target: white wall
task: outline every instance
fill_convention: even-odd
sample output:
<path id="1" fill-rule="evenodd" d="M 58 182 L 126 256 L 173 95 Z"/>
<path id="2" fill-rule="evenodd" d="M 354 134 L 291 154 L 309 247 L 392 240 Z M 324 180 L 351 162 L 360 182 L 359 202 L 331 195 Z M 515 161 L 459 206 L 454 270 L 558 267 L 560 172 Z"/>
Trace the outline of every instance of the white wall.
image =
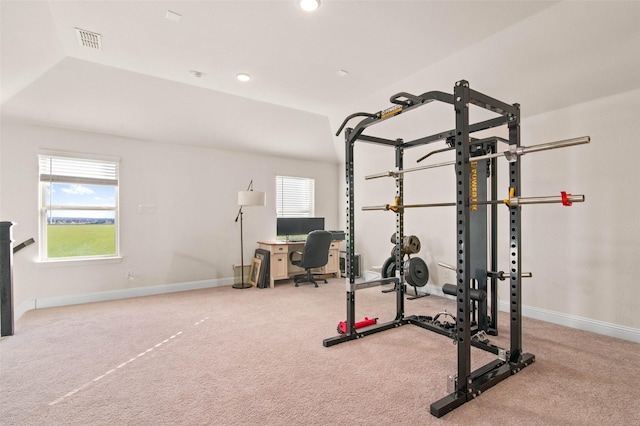
<path id="1" fill-rule="evenodd" d="M 591 144 L 528 155 L 523 160 L 524 191 L 533 195 L 557 194 L 561 190 L 586 195 L 586 202 L 569 207 L 533 206 L 523 210 L 524 264 L 535 272 L 535 278 L 526 281 L 523 297 L 528 305 L 634 328 L 640 329 L 638 278 L 640 274 L 640 228 L 637 212 L 640 207 L 640 201 L 637 197 L 640 177 L 636 171 L 636 164 L 640 154 L 640 89 L 532 117 L 524 121 L 521 134 L 525 145 L 585 135 L 591 136 Z"/>
<path id="2" fill-rule="evenodd" d="M 585 325 L 586 321 L 630 328 L 640 337 L 640 314 L 637 308 L 640 299 L 636 282 L 639 275 L 640 229 L 637 218 L 640 201 L 636 196 L 640 180 L 634 166 L 640 154 L 638 139 L 640 132 L 640 89 L 532 117 L 522 121 L 522 144 L 526 146 L 586 135 L 591 137 L 591 144 L 525 155 L 522 159 L 522 196 L 559 195 L 562 190 L 575 194 L 585 194 L 586 202 L 567 207 L 556 204 L 523 206 L 522 248 L 524 270 L 533 272 L 533 278 L 524 280 L 523 303 L 531 312 L 546 319 L 558 314 L 566 324 L 576 317 Z M 392 246 L 389 239 L 395 228 L 395 213 L 380 211 L 361 211 L 362 206 L 392 203 L 396 185 L 392 178 L 365 181 L 364 176 L 394 168 L 394 149 L 358 142 L 356 146 L 355 177 L 356 252 L 360 252 L 365 270 L 380 265 L 390 254 Z M 455 217 L 450 207 L 407 209 L 405 216 L 405 235 L 418 235 L 422 243 L 421 257 L 427 261 L 431 275 L 428 287 L 433 290 L 452 279 L 447 270 L 437 266 L 438 261 L 453 263 L 455 259 Z M 453 169 L 449 167 L 409 173 L 405 179 L 405 204 L 455 201 Z M 506 211 L 500 210 L 500 268 L 506 270 L 508 261 L 508 225 Z M 438 143 L 405 151 L 404 168 L 416 167 L 416 158 L 445 145 Z M 408 114 L 404 119 L 411 133 L 421 129 L 430 112 L 427 106 L 416 111 L 411 124 Z M 500 164 L 499 197 L 508 197 L 507 165 L 504 160 Z M 427 163 L 437 163 L 453 160 L 452 153 L 434 155 Z M 499 292 L 502 303 L 508 302 L 508 290 L 502 285 Z M 432 130 L 428 126 L 422 136 L 430 135 Z M 380 135 L 372 130 L 369 134 Z"/>
<path id="3" fill-rule="evenodd" d="M 14 307 L 29 300 L 195 281 L 233 278 L 232 265 L 240 265 L 240 244 L 239 223 L 234 222 L 237 212 L 237 191 L 246 189 L 250 179 L 254 179 L 254 189 L 267 192 L 267 206 L 244 208 L 244 262 L 251 258 L 259 240 L 275 239 L 275 174 L 312 177 L 316 179 L 316 214 L 326 218 L 326 227 L 333 229 L 338 228 L 337 211 L 338 165 L 331 163 L 301 161 L 183 145 L 141 141 L 113 136 L 2 121 L 0 179 L 2 183 L 0 201 L 0 219 L 16 222 L 12 234 L 16 244 L 33 236 L 38 242 L 38 176 L 37 155 L 39 149 L 79 152 L 120 158 L 120 246 L 123 259 L 118 263 L 85 262 L 79 263 L 39 263 L 37 245 L 31 245 L 14 256 Z M 156 205 L 156 213 L 138 213 L 139 204 Z M 134 280 L 126 279 L 129 271 L 133 272 Z"/>

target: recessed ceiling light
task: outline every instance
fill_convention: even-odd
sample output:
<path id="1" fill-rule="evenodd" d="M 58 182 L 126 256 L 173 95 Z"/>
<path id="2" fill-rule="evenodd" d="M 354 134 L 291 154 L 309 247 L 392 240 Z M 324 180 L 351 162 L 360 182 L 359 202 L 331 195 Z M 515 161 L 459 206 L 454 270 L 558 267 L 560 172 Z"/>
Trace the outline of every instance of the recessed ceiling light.
<path id="1" fill-rule="evenodd" d="M 246 82 L 250 80 L 251 80 L 251 76 L 249 74 L 245 73 L 238 73 L 236 76 L 236 77 L 239 81 Z"/>
<path id="2" fill-rule="evenodd" d="M 199 78 L 203 78 L 206 74 L 202 72 L 194 70 L 191 70 L 189 71 L 194 77 Z"/>
<path id="3" fill-rule="evenodd" d="M 320 0 L 298 0 L 298 3 L 300 7 L 304 10 L 309 12 L 314 11 L 319 8 L 320 4 Z"/>
<path id="4" fill-rule="evenodd" d="M 170 22 L 178 23 L 181 21 L 182 15 L 178 14 L 178 13 L 167 10 L 166 14 L 165 15 L 165 19 Z"/>

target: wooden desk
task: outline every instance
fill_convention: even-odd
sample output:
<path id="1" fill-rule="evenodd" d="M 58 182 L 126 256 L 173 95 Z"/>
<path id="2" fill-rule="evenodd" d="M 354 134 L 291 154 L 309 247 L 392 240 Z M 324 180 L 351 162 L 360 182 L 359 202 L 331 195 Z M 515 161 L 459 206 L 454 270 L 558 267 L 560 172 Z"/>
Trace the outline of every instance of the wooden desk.
<path id="1" fill-rule="evenodd" d="M 302 251 L 305 242 L 294 242 L 274 241 L 262 242 L 258 241 L 259 248 L 270 252 L 270 287 L 274 289 L 275 281 L 287 279 L 294 275 L 305 273 L 304 269 L 294 265 L 289 262 L 289 252 Z M 337 277 L 340 273 L 339 264 L 339 252 L 340 240 L 333 240 L 330 246 L 328 263 L 323 267 L 313 270 L 317 274 L 333 274 Z"/>

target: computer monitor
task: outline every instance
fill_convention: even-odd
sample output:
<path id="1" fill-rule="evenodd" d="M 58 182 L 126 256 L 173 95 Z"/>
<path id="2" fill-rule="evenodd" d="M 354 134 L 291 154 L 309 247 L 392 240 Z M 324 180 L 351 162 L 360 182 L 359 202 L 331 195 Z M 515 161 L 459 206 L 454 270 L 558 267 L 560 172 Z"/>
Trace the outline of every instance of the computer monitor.
<path id="1" fill-rule="evenodd" d="M 324 217 L 318 217 L 312 218 L 310 217 L 279 217 L 277 220 L 277 237 L 285 237 L 288 239 L 304 239 L 309 232 L 316 230 L 324 230 Z"/>

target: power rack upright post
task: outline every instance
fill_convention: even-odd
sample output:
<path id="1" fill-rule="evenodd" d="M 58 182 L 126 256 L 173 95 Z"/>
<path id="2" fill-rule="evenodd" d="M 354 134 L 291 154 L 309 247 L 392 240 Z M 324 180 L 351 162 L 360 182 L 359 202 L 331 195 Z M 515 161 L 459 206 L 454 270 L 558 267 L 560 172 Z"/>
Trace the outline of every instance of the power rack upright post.
<path id="1" fill-rule="evenodd" d="M 418 96 L 403 92 L 390 97 L 394 106 L 373 114 L 361 112 L 350 115 L 345 119 L 336 135 L 340 134 L 350 119 L 364 117 L 356 126 L 345 130 L 345 173 L 347 188 L 346 287 L 347 316 L 345 333 L 324 340 L 323 345 L 327 347 L 407 324 L 413 324 L 453 339 L 457 346 L 457 372 L 452 393 L 431 404 L 431 415 L 441 417 L 534 362 L 536 356 L 522 351 L 521 278 L 532 275 L 521 271 L 521 208 L 522 204 L 561 203 L 566 206 L 584 201 L 584 195 L 573 195 L 562 192 L 560 196 L 521 197 L 520 157 L 527 153 L 588 143 L 589 136 L 527 147 L 520 145 L 520 109 L 518 104 L 510 105 L 471 89 L 467 81 L 462 80 L 455 84 L 453 95 L 437 91 L 427 92 Z M 443 292 L 456 297 L 456 313 L 451 316 L 455 322 L 444 324 L 429 316 L 404 316 L 404 299 L 406 291 L 403 252 L 404 210 L 410 207 L 456 207 L 456 265 L 440 264 L 456 271 L 456 285 L 444 284 Z M 369 179 L 390 176 L 396 179 L 395 203 L 382 206 L 363 207 L 363 210 L 387 210 L 396 213 L 395 277 L 356 283 L 354 267 L 355 250 L 354 189 L 354 145 L 357 140 L 394 147 L 396 170 L 365 177 Z M 456 116 L 454 129 L 407 142 L 400 139 L 393 140 L 362 134 L 370 126 L 435 101 L 453 105 Z M 404 175 L 408 172 L 454 165 L 456 180 L 456 202 L 425 204 L 404 204 L 403 187 Z M 394 320 L 359 330 L 355 328 L 355 294 L 357 290 L 380 285 L 393 285 L 396 296 L 396 316 Z M 404 150 L 443 140 L 455 154 L 455 161 L 405 169 L 403 163 Z M 490 344 L 486 334 L 497 334 L 497 279 L 509 281 L 510 348 L 505 349 Z M 509 250 L 510 268 L 508 274 L 497 270 L 497 207 L 504 203 L 509 209 Z M 504 156 L 509 162 L 509 199 L 497 199 L 496 160 Z M 471 346 L 496 354 L 495 360 L 471 372 Z M 469 123 L 469 105 L 474 105 L 496 113 L 497 117 L 475 123 Z M 473 133 L 505 125 L 508 127 L 508 140 L 496 137 L 477 139 L 470 137 Z M 508 150 L 501 153 L 497 150 L 498 141 L 508 144 Z M 488 311 L 488 292 L 490 296 L 491 315 Z M 486 229 L 490 213 L 490 230 Z"/>

